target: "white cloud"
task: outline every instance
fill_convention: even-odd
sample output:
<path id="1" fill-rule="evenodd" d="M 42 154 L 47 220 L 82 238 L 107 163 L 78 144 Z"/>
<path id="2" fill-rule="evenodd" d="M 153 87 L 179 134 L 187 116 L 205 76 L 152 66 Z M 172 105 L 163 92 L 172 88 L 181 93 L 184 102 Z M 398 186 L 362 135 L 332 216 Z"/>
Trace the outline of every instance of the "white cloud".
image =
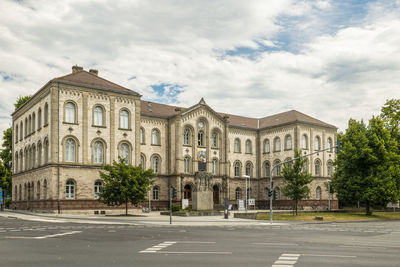
<path id="1" fill-rule="evenodd" d="M 291 109 L 295 109 L 345 129 L 348 117 L 365 118 L 377 113 L 387 98 L 400 98 L 398 91 L 400 62 L 399 54 L 400 32 L 399 4 L 390 4 L 381 2 L 369 4 L 362 24 L 347 26 L 345 21 L 327 21 L 324 12 L 335 12 L 331 1 L 156 1 L 35 1 L 18 3 L 11 1 L 0 1 L 0 8 L 3 12 L 0 18 L 0 72 L 13 78 L 6 80 L 0 76 L 0 131 L 10 125 L 9 115 L 18 96 L 34 93 L 50 79 L 69 73 L 71 66 L 77 64 L 87 68 L 97 68 L 101 76 L 139 92 L 147 99 L 160 98 L 150 86 L 160 83 L 185 86 L 177 97 L 178 104 L 186 106 L 194 104 L 203 96 L 210 105 L 218 111 L 250 116 L 260 117 Z M 225 51 L 235 51 L 239 46 L 258 50 L 252 59 L 242 55 L 226 55 Z M 299 49 L 295 52 L 280 50 L 286 40 Z M 343 24 L 337 32 L 323 31 L 331 23 Z M 271 51 L 260 51 L 259 44 L 275 50 Z M 168 87 L 164 96 L 166 100 L 173 87 Z M 287 40 L 278 39 L 283 32 L 288 36 Z M 301 23 L 293 23 L 290 18 L 300 19 Z"/>

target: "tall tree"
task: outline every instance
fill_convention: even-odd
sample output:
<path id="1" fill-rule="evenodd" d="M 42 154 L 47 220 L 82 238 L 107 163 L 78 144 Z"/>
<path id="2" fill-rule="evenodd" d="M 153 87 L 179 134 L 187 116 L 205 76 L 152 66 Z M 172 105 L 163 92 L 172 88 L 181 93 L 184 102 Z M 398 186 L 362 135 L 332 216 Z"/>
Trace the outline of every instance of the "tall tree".
<path id="1" fill-rule="evenodd" d="M 309 187 L 307 186 L 312 180 L 311 174 L 306 171 L 305 165 L 307 161 L 306 158 L 301 158 L 296 160 L 292 163 L 284 164 L 283 170 L 283 177 L 285 185 L 282 190 L 285 195 L 295 201 L 295 210 L 297 216 L 298 214 L 298 201 L 303 199 L 308 198 L 310 191 Z M 295 150 L 295 158 L 301 157 L 301 150 Z"/>
<path id="2" fill-rule="evenodd" d="M 154 173 L 151 169 L 147 170 L 143 170 L 141 166 L 133 166 L 129 164 L 125 164 L 123 159 L 119 158 L 119 162 L 114 161 L 112 165 L 104 165 L 102 169 L 106 172 L 100 171 L 100 175 L 104 182 L 104 183 L 99 196 L 99 201 L 108 205 L 117 206 L 125 204 L 126 214 L 128 216 L 128 202 L 135 206 L 136 206 L 140 203 L 145 202 L 147 194 L 153 182 Z"/>
<path id="3" fill-rule="evenodd" d="M 373 117 L 369 122 L 368 126 L 362 121 L 358 121 L 350 119 L 345 134 L 340 134 L 341 146 L 341 151 L 338 155 L 335 164 L 337 168 L 332 180 L 332 185 L 340 200 L 346 203 L 355 203 L 358 201 L 365 203 L 366 207 L 366 214 L 371 214 L 371 206 L 383 206 L 390 201 L 398 200 L 400 193 L 400 160 L 398 144 L 397 140 L 392 136 L 390 130 L 384 127 L 384 121 L 378 117 Z"/>
<path id="4" fill-rule="evenodd" d="M 3 149 L 0 153 L 0 158 L 2 161 L 2 167 L 0 168 L 5 168 L 6 170 L 0 172 L 0 187 L 4 188 L 7 193 L 11 193 L 11 188 L 12 180 L 11 182 L 12 160 L 12 137 L 13 133 L 11 127 L 3 131 L 3 141 L 2 145 Z M 30 99 L 30 95 L 27 96 L 19 97 L 14 105 L 16 110 L 26 102 Z"/>

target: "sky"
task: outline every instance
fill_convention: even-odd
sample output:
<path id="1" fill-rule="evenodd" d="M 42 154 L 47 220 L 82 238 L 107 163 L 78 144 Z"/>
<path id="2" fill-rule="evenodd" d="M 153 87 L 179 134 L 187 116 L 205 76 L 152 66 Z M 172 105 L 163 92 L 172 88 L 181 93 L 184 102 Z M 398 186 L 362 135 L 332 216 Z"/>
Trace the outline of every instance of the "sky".
<path id="1" fill-rule="evenodd" d="M 199 102 L 201 96 L 215 111 L 258 118 L 294 109 L 336 126 L 342 131 L 346 129 L 349 118 L 368 120 L 373 115 L 377 115 L 387 99 L 400 98 L 400 0 L 361 1 L 341 0 L 283 0 L 219 1 L 163 0 L 98 0 L 94 1 L 78 0 L 49 1 L 39 0 L 0 0 L 0 132 L 11 126 L 11 114 L 14 109 L 13 104 L 19 96 L 32 95 L 53 78 L 69 74 L 73 65 L 82 66 L 85 70 L 98 69 L 100 76 L 142 94 L 142 99 L 187 107 Z"/>

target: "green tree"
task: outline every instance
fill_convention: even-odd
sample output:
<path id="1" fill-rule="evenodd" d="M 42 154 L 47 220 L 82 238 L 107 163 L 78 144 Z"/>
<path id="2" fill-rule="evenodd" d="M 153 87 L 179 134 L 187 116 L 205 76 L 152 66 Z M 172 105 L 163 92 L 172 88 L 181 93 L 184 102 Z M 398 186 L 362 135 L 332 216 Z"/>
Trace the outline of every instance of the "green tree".
<path id="1" fill-rule="evenodd" d="M 310 191 L 309 187 L 307 186 L 312 180 L 311 174 L 306 171 L 305 165 L 307 161 L 306 158 L 300 158 L 291 163 L 284 164 L 283 171 L 284 186 L 282 192 L 288 197 L 295 201 L 295 208 L 296 216 L 298 213 L 298 201 L 303 199 L 308 198 Z M 301 150 L 295 150 L 295 158 L 301 157 Z"/>
<path id="2" fill-rule="evenodd" d="M 0 173 L 0 186 L 9 194 L 13 191 L 11 190 L 12 180 L 11 174 L 12 168 L 12 137 L 13 133 L 11 127 L 3 131 L 3 141 L 2 145 L 3 149 L 0 153 L 0 158 L 2 161 Z M 23 97 L 21 96 L 19 97 L 14 105 L 16 110 L 27 101 L 32 97 L 28 95 Z"/>
<path id="3" fill-rule="evenodd" d="M 341 152 L 338 154 L 335 162 L 336 170 L 332 180 L 332 185 L 339 199 L 344 202 L 353 204 L 359 201 L 365 203 L 366 207 L 366 214 L 371 214 L 371 207 L 375 206 L 380 207 L 385 206 L 387 202 L 397 200 L 400 195 L 400 160 L 398 142 L 391 134 L 390 129 L 385 128 L 385 123 L 380 117 L 373 117 L 369 122 L 368 127 L 363 121 L 359 122 L 351 118 L 345 133 L 338 135 L 341 142 Z"/>
<path id="4" fill-rule="evenodd" d="M 112 165 L 104 165 L 103 168 L 106 172 L 100 171 L 100 175 L 104 182 L 104 185 L 101 189 L 99 197 L 99 201 L 108 205 L 117 206 L 125 204 L 126 211 L 126 215 L 128 215 L 128 202 L 135 206 L 142 202 L 146 201 L 147 192 L 148 192 L 153 182 L 154 173 L 151 169 L 145 170 L 140 166 L 133 166 L 129 164 L 125 164 L 123 159 L 119 158 L 119 162 L 114 161 Z"/>

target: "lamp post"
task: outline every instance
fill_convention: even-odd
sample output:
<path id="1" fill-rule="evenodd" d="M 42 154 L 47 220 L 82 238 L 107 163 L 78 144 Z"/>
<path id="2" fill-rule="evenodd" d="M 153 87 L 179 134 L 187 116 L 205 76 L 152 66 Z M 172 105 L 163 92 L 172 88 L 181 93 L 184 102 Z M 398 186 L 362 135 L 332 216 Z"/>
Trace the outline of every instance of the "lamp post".
<path id="1" fill-rule="evenodd" d="M 247 180 L 248 178 L 250 183 L 250 177 L 251 176 L 247 175 L 242 176 L 245 178 L 245 185 L 246 187 L 245 191 L 246 189 L 245 196 L 245 208 L 247 214 L 248 198 L 248 185 Z"/>

